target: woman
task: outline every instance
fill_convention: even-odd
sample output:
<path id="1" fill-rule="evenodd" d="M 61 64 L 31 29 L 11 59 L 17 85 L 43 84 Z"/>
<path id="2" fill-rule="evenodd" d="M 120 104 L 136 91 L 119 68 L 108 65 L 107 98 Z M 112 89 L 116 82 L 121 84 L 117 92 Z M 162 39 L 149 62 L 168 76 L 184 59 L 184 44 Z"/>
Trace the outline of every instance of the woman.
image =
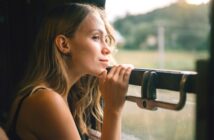
<path id="1" fill-rule="evenodd" d="M 101 137 L 102 140 L 119 140 L 121 136 L 121 114 L 125 101 L 125 97 L 128 87 L 128 80 L 133 66 L 123 65 L 114 66 L 108 74 L 106 69 L 109 65 L 111 51 L 115 41 L 112 28 L 105 18 L 104 11 L 94 6 L 83 4 L 76 4 L 72 3 L 59 6 L 48 13 L 39 31 L 35 44 L 35 49 L 33 52 L 31 64 L 21 89 L 14 102 L 11 113 L 9 123 L 10 128 L 7 132 L 11 139 L 32 140 L 80 140 L 83 134 L 89 137 L 97 136 L 91 128 L 90 121 L 87 114 L 92 114 L 97 121 L 102 122 Z M 103 113 L 100 103 L 101 95 L 104 101 Z"/>

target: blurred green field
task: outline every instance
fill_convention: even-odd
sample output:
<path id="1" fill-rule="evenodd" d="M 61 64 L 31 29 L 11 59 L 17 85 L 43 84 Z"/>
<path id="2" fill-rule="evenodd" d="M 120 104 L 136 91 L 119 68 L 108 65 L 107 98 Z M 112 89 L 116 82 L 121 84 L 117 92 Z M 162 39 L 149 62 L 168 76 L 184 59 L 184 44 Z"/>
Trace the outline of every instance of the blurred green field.
<path id="1" fill-rule="evenodd" d="M 195 140 L 195 111 L 196 103 L 195 105 L 196 96 L 193 94 L 188 94 L 187 99 L 186 105 L 182 110 L 178 111 L 173 111 L 159 108 L 157 111 L 152 111 L 138 108 L 136 104 L 132 102 L 126 102 L 124 112 L 123 111 L 122 129 L 123 133 L 135 136 L 136 139 L 128 139 L 131 140 Z M 174 91 L 158 90 L 157 99 L 164 101 L 176 103 L 179 97 Z M 130 86 L 127 94 L 135 96 L 140 96 L 140 87 Z"/>
<path id="2" fill-rule="evenodd" d="M 123 63 L 127 63 L 134 64 L 135 67 L 142 68 L 160 68 L 160 56 L 158 52 L 157 51 L 153 51 L 135 50 L 118 50 L 116 54 L 114 56 L 116 60 L 116 62 L 120 64 Z M 166 51 L 164 57 L 163 61 L 164 63 L 164 69 L 184 70 L 194 70 L 195 68 L 195 61 L 199 59 L 205 59 L 208 57 L 208 53 L 205 51 L 200 52 L 190 51 Z"/>
<path id="3" fill-rule="evenodd" d="M 125 109 L 123 114 L 122 129 L 123 133 L 124 133 L 134 137 L 128 139 L 131 140 L 195 140 L 195 111 L 196 103 L 195 105 L 196 96 L 193 94 L 188 94 L 186 104 L 184 108 L 180 111 L 172 111 L 164 109 L 159 109 L 156 111 L 151 111 L 138 108 L 136 104 L 131 102 L 126 102 Z M 181 51 L 177 52 L 169 51 L 165 52 L 164 61 L 164 69 L 181 70 L 188 70 L 195 71 L 195 63 L 197 59 L 206 59 L 208 55 L 206 52 L 195 52 Z M 123 63 L 128 63 L 133 64 L 137 68 L 159 68 L 159 56 L 158 52 L 146 51 L 135 51 L 119 50 L 115 55 L 116 62 L 120 64 Z M 161 100 L 176 103 L 179 97 L 174 91 L 158 90 L 157 93 L 157 98 Z M 140 87 L 136 86 L 129 86 L 128 95 L 140 96 Z M 128 138 L 122 138 L 125 140 Z"/>

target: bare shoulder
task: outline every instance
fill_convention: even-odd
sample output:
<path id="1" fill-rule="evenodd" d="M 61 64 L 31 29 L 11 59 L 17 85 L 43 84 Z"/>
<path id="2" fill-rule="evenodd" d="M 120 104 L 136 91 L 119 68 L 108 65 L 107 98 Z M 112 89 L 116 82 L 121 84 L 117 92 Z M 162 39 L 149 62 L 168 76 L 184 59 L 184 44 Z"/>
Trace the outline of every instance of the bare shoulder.
<path id="1" fill-rule="evenodd" d="M 78 132 L 71 113 L 67 105 L 65 100 L 62 97 L 62 96 L 55 92 L 51 90 L 47 89 L 43 89 L 37 91 L 28 97 L 26 99 L 23 103 L 19 118 L 19 122 L 24 122 L 26 128 L 38 136 L 42 139 L 53 139 L 53 140 L 58 138 L 63 137 L 66 139 L 71 135 L 70 132 L 74 132 L 73 134 L 78 136 Z M 23 127 L 23 124 L 18 125 Z M 69 124 L 70 125 L 65 125 L 65 124 Z"/>
<path id="2" fill-rule="evenodd" d="M 62 96 L 55 92 L 51 90 L 47 89 L 42 89 L 37 91 L 25 99 L 22 106 L 22 110 L 25 115 L 29 115 L 29 118 L 38 119 L 39 117 L 39 120 L 46 119 L 48 118 L 45 117 L 48 117 L 48 114 L 53 116 L 63 114 L 61 115 L 65 115 L 67 113 L 68 116 L 70 113 L 69 109 L 62 97 Z M 48 119 L 50 119 L 50 115 L 49 117 Z"/>
<path id="3" fill-rule="evenodd" d="M 40 109 L 41 106 L 46 107 L 57 106 L 66 105 L 65 102 L 60 94 L 57 93 L 52 90 L 48 89 L 40 89 L 28 97 L 26 99 L 25 104 L 27 104 L 35 109 L 38 107 Z"/>
<path id="4" fill-rule="evenodd" d="M 37 115 L 38 113 L 42 117 L 43 114 L 52 113 L 54 114 L 56 110 L 60 110 L 62 109 L 64 110 L 68 108 L 65 102 L 62 97 L 62 96 L 55 92 L 51 90 L 47 89 L 40 89 L 34 93 L 26 98 L 24 102 L 23 101 L 22 110 L 25 112 L 27 112 L 33 116 Z"/>

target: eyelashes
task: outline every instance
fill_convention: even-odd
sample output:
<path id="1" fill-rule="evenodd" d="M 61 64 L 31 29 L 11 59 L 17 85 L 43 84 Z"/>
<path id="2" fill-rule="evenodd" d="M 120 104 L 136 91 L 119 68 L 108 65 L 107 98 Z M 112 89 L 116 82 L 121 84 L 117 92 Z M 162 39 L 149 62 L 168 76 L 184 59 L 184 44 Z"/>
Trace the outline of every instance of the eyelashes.
<path id="1" fill-rule="evenodd" d="M 95 41 L 100 42 L 105 42 L 105 45 L 106 43 L 109 47 L 111 44 L 111 40 L 109 36 L 109 35 L 104 36 L 102 35 L 94 35 L 93 37 L 92 35 L 92 39 Z"/>
<path id="2" fill-rule="evenodd" d="M 93 38 L 92 39 L 95 41 L 100 41 L 101 37 L 99 35 L 95 35 L 91 37 Z"/>

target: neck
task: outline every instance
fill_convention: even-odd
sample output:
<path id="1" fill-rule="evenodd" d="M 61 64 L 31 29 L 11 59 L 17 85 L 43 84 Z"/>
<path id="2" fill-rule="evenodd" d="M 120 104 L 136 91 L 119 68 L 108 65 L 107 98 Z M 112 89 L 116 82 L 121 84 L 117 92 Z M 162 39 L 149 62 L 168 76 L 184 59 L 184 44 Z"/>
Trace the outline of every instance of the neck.
<path id="1" fill-rule="evenodd" d="M 80 73 L 74 69 L 71 69 L 67 71 L 69 79 L 68 77 L 68 89 L 71 89 L 74 84 L 84 75 Z M 67 98 L 69 93 L 67 91 L 64 95 L 64 98 L 68 99 Z"/>

